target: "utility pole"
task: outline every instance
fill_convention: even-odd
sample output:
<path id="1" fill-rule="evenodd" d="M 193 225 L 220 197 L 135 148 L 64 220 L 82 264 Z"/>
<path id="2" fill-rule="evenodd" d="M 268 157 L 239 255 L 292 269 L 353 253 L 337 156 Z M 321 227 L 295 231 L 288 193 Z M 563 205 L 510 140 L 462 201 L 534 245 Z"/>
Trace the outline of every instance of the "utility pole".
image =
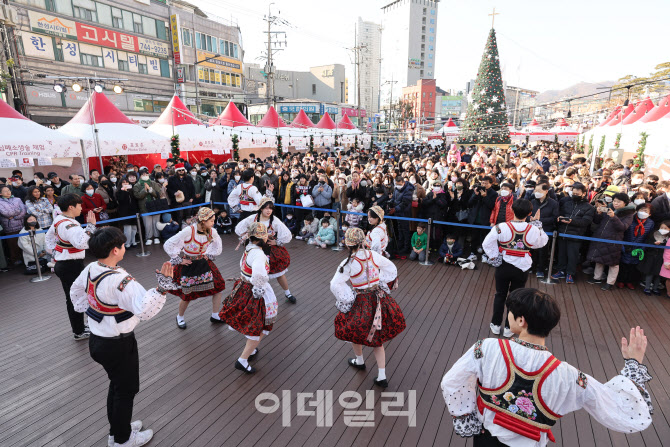
<path id="1" fill-rule="evenodd" d="M 361 128 L 361 93 L 360 70 L 360 50 L 367 49 L 367 45 L 359 45 L 357 39 L 357 26 L 355 29 L 355 47 L 349 49 L 354 52 L 354 62 L 356 69 L 357 91 L 357 119 L 358 127 Z"/>
<path id="2" fill-rule="evenodd" d="M 273 31 L 272 26 L 276 24 L 289 24 L 278 16 L 273 16 L 271 13 L 271 6 L 275 3 L 270 3 L 268 6 L 268 15 L 263 18 L 267 23 L 267 32 L 267 50 L 265 70 L 265 75 L 267 79 L 266 88 L 266 100 L 268 108 L 272 105 L 276 105 L 276 100 L 274 80 L 274 68 L 273 57 L 276 52 L 284 50 L 281 48 L 275 48 L 282 46 L 282 42 L 277 39 L 273 39 L 273 37 L 278 38 L 282 34 L 284 37 L 283 45 L 286 46 L 286 33 L 282 31 Z"/>
<path id="3" fill-rule="evenodd" d="M 398 82 L 399 81 L 394 81 L 393 75 L 394 75 L 392 72 L 392 76 L 390 81 L 387 81 L 383 83 L 380 87 L 389 84 L 390 84 L 390 92 L 389 107 L 387 121 L 388 126 L 387 131 L 390 135 L 390 128 L 392 123 L 393 117 L 393 103 L 392 99 L 393 89 L 394 84 Z"/>

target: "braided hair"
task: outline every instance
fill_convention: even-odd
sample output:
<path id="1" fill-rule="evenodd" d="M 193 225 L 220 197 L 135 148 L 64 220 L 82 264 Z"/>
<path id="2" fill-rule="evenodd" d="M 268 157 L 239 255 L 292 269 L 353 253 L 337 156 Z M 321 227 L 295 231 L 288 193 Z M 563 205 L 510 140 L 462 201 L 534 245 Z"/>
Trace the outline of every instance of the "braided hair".
<path id="1" fill-rule="evenodd" d="M 256 221 L 260 223 L 260 218 L 262 214 L 262 210 L 270 204 L 274 207 L 274 205 L 272 202 L 268 201 L 267 203 L 262 206 L 264 207 L 259 207 L 259 208 L 256 214 L 257 214 Z M 272 226 L 274 217 L 274 213 L 270 215 L 268 225 L 267 224 L 268 229 Z"/>
<path id="2" fill-rule="evenodd" d="M 342 273 L 345 266 L 348 265 L 352 257 L 360 250 L 361 246 L 361 244 L 356 244 L 358 245 L 349 246 L 349 254 L 346 261 L 340 266 L 339 272 Z"/>
<path id="3" fill-rule="evenodd" d="M 258 238 L 254 236 L 250 236 L 249 238 L 250 242 L 260 247 L 263 251 L 265 255 L 270 256 L 271 252 L 271 248 L 269 244 L 265 241 L 262 239 Z"/>

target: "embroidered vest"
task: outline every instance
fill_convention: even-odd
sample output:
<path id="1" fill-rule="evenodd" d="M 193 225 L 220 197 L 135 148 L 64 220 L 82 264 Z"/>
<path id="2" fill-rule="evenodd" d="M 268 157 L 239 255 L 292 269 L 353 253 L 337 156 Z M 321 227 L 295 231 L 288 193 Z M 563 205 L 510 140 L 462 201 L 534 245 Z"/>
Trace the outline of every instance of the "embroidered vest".
<path id="1" fill-rule="evenodd" d="M 241 187 L 240 198 L 240 204 L 243 205 L 256 205 L 256 203 L 254 199 L 250 196 L 249 191 L 253 184 L 249 184 L 246 188 L 244 183 L 243 183 L 239 186 Z"/>
<path id="2" fill-rule="evenodd" d="M 510 256 L 523 257 L 527 254 L 530 254 L 531 245 L 527 242 L 526 238 L 531 226 L 529 223 L 523 231 L 517 231 L 513 224 L 507 221 L 506 224 L 509 228 L 512 234 L 511 240 L 505 241 L 498 241 L 499 247 L 499 252 Z"/>
<path id="3" fill-rule="evenodd" d="M 379 268 L 375 263 L 371 252 L 366 251 L 367 258 L 361 259 L 357 256 L 353 257 L 351 261 L 356 262 L 360 265 L 360 272 L 350 277 L 351 284 L 354 288 L 358 288 L 370 285 L 376 285 L 379 281 Z M 363 273 L 367 273 L 364 276 Z"/>
<path id="4" fill-rule="evenodd" d="M 479 411 L 482 415 L 485 408 L 495 412 L 494 423 L 513 432 L 539 442 L 542 432 L 547 433 L 548 439 L 555 443 L 551 428 L 561 416 L 551 411 L 544 402 L 541 395 L 542 386 L 547 377 L 562 363 L 552 355 L 547 360 L 537 371 L 531 372 L 524 371 L 515 364 L 509 340 L 498 340 L 507 368 L 507 378 L 501 387 L 493 389 L 484 388 L 478 381 L 479 394 L 477 401 Z"/>
<path id="5" fill-rule="evenodd" d="M 84 251 L 83 249 L 78 249 L 73 246 L 70 242 L 64 239 L 59 235 L 58 231 L 58 227 L 65 222 L 70 223 L 68 224 L 78 225 L 78 223 L 74 223 L 66 219 L 62 219 L 54 225 L 54 231 L 56 238 L 56 245 L 55 250 L 58 252 L 67 252 L 71 254 L 78 253 Z"/>
<path id="6" fill-rule="evenodd" d="M 369 249 L 372 245 L 372 234 L 375 230 L 379 230 L 382 234 L 381 239 L 381 247 L 382 251 L 385 250 L 388 244 L 388 236 L 386 226 L 384 223 L 378 225 L 366 235 L 366 244 Z"/>
<path id="7" fill-rule="evenodd" d="M 194 226 L 191 226 L 191 238 L 184 244 L 183 249 L 184 253 L 192 257 L 200 256 L 206 252 L 209 241 L 202 242 L 198 242 L 195 237 L 197 231 Z"/>
<path id="8" fill-rule="evenodd" d="M 85 313 L 91 318 L 99 324 L 105 316 L 114 316 L 117 323 L 122 322 L 134 316 L 134 314 L 121 308 L 116 305 L 108 304 L 100 300 L 97 294 L 97 290 L 98 286 L 103 279 L 114 274 L 119 273 L 113 270 L 109 270 L 102 273 L 95 278 L 92 279 L 89 270 L 87 284 L 87 296 L 89 306 Z"/>
<path id="9" fill-rule="evenodd" d="M 245 252 L 242 259 L 241 266 L 241 271 L 242 275 L 248 279 L 250 279 L 253 273 L 252 268 L 247 262 L 247 258 L 249 251 L 250 250 L 245 250 Z M 270 267 L 266 256 L 266 261 L 265 266 L 266 270 L 269 274 L 270 268 Z"/>

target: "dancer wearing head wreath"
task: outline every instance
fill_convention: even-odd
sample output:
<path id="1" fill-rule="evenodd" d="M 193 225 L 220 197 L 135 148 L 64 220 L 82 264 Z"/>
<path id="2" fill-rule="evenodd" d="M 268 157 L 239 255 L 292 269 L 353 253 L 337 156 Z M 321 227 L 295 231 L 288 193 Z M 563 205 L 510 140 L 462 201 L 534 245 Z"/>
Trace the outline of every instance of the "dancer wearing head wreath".
<path id="1" fill-rule="evenodd" d="M 252 375 L 256 370 L 249 363 L 258 353 L 258 346 L 262 338 L 270 332 L 277 317 L 278 307 L 277 299 L 269 282 L 270 263 L 269 258 L 271 247 L 268 243 L 269 234 L 266 225 L 260 222 L 252 222 L 248 228 L 249 243 L 246 247 L 240 263 L 241 275 L 236 281 L 231 294 L 224 300 L 222 308 L 219 314 L 221 320 L 227 323 L 230 329 L 243 334 L 247 339 L 245 347 L 241 355 L 235 363 L 235 368 Z"/>
<path id="2" fill-rule="evenodd" d="M 270 279 L 276 278 L 278 282 L 284 291 L 286 298 L 290 303 L 295 304 L 297 300 L 290 292 L 288 282 L 285 275 L 290 264 L 290 256 L 285 246 L 292 238 L 292 233 L 281 220 L 273 215 L 274 205 L 274 200 L 270 197 L 263 197 L 256 213 L 240 221 L 236 226 L 235 231 L 240 238 L 242 242 L 246 241 L 250 225 L 255 222 L 261 222 L 266 226 L 268 233 L 268 244 L 271 250 L 269 257 L 270 270 L 269 275 Z"/>
<path id="3" fill-rule="evenodd" d="M 171 258 L 170 262 L 175 266 L 174 275 L 175 281 L 180 285 L 181 289 L 171 292 L 181 298 L 178 314 L 176 320 L 178 328 L 183 329 L 187 327 L 184 315 L 186 309 L 191 301 L 201 297 L 212 296 L 212 313 L 210 317 L 210 322 L 218 324 L 222 323 L 218 315 L 221 306 L 222 292 L 225 288 L 224 279 L 213 261 L 222 251 L 222 242 L 217 232 L 212 230 L 215 220 L 215 213 L 209 207 L 201 207 L 197 215 L 196 221 L 166 241 L 164 245 L 164 250 Z"/>
<path id="4" fill-rule="evenodd" d="M 348 360 L 348 365 L 363 371 L 366 367 L 363 357 L 362 345 L 373 347 L 376 360 L 379 371 L 374 383 L 385 389 L 388 385 L 385 370 L 385 353 L 383 344 L 391 340 L 405 329 L 406 325 L 404 315 L 396 302 L 389 294 L 388 284 L 396 282 L 397 270 L 394 264 L 379 253 L 370 250 L 365 247 L 365 235 L 360 228 L 350 228 L 345 235 L 345 243 L 349 249 L 349 256 L 339 266 L 330 284 L 331 291 L 336 296 L 336 307 L 340 310 L 335 319 L 335 337 L 352 343 L 355 357 Z M 354 289 L 348 285 L 349 280 Z"/>
<path id="5" fill-rule="evenodd" d="M 389 256 L 386 250 L 389 240 L 386 225 L 384 221 L 384 211 L 379 205 L 374 205 L 368 211 L 368 215 L 369 229 L 365 241 L 368 249 L 383 255 L 388 258 Z"/>

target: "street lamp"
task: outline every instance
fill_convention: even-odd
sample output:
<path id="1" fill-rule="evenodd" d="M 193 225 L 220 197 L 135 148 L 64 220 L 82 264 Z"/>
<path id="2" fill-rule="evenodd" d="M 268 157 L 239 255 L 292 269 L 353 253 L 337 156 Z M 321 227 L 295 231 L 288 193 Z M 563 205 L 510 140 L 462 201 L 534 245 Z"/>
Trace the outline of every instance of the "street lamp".
<path id="1" fill-rule="evenodd" d="M 199 95 L 199 75 L 198 71 L 196 67 L 196 87 L 196 106 L 198 115 L 200 115 L 201 111 Z M 219 57 L 221 57 L 220 53 L 215 55 L 208 57 L 200 61 L 195 61 L 194 66 L 198 66 L 197 65 Z"/>

